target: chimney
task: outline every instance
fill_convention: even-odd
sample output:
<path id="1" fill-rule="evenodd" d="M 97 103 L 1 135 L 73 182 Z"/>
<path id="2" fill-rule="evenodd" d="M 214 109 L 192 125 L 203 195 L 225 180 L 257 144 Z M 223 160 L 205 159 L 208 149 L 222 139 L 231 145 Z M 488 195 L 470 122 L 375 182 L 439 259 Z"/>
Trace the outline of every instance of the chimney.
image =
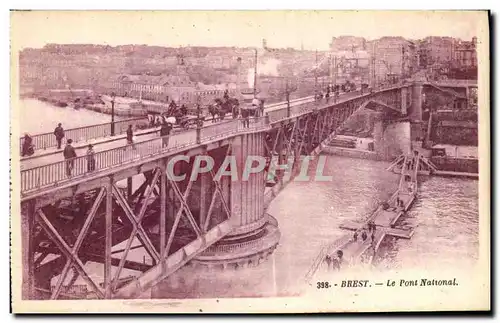
<path id="1" fill-rule="evenodd" d="M 237 80 L 236 85 L 237 93 L 238 97 L 241 93 L 240 82 L 241 84 L 241 61 L 242 61 L 241 57 L 238 57 L 237 60 Z"/>

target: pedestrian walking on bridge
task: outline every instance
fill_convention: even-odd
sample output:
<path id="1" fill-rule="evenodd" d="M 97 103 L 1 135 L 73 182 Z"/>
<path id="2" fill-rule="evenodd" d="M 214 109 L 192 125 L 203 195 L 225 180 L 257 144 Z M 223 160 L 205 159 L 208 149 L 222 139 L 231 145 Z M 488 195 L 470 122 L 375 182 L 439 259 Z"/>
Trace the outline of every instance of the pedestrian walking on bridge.
<path id="1" fill-rule="evenodd" d="M 241 114 L 243 121 L 243 128 L 248 128 L 249 126 L 249 113 L 248 109 L 242 109 Z"/>
<path id="2" fill-rule="evenodd" d="M 161 127 L 160 130 L 160 135 L 162 138 L 162 147 L 168 147 L 169 140 L 171 129 L 172 131 L 172 124 L 168 122 L 164 122 Z"/>
<path id="3" fill-rule="evenodd" d="M 134 139 L 132 125 L 130 124 L 126 132 L 126 135 L 127 145 L 132 145 L 133 149 L 135 149 L 134 143 Z"/>
<path id="4" fill-rule="evenodd" d="M 64 135 L 64 130 L 61 123 L 60 122 L 56 128 L 55 127 L 54 134 L 56 138 L 57 145 L 57 149 L 61 149 L 61 144 L 63 137 L 64 139 L 65 133 Z"/>
<path id="5" fill-rule="evenodd" d="M 74 167 L 74 163 L 76 156 L 77 158 L 76 152 L 73 146 L 72 145 L 72 139 L 68 139 L 65 147 L 63 151 L 63 153 L 66 163 L 66 174 L 69 178 L 72 175 L 72 171 Z"/>
<path id="6" fill-rule="evenodd" d="M 96 162 L 95 157 L 95 152 L 92 144 L 88 144 L 88 149 L 86 153 L 87 159 L 87 170 L 90 172 L 94 171 L 95 169 Z"/>

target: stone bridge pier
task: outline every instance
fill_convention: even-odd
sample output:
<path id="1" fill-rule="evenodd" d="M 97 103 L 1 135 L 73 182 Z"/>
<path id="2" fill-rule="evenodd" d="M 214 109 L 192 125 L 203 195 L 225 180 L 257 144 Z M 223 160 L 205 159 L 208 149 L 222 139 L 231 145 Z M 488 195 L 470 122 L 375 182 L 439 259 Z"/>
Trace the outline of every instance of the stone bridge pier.
<path id="1" fill-rule="evenodd" d="M 411 152 L 411 123 L 408 121 L 400 121 L 392 122 L 386 119 L 384 113 L 377 113 L 375 117 L 374 129 L 373 134 L 375 151 L 381 160 L 392 160 L 402 154 L 407 154 Z"/>
<path id="2" fill-rule="evenodd" d="M 411 153 L 412 147 L 412 142 L 418 141 L 423 139 L 422 124 L 423 126 L 422 115 L 423 92 L 424 84 L 416 82 L 410 86 L 397 89 L 400 93 L 400 102 L 397 102 L 397 106 L 392 109 L 377 109 L 375 115 L 375 119 L 373 135 L 375 152 L 381 160 L 391 160 L 404 153 Z M 396 108 L 400 113 L 395 113 Z"/>

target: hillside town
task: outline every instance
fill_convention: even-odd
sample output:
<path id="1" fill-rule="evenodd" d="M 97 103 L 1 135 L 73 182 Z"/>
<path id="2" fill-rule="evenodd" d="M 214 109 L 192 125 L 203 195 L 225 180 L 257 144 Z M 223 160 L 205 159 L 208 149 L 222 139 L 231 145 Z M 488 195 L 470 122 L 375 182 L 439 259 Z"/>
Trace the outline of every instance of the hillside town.
<path id="1" fill-rule="evenodd" d="M 422 70 L 428 80 L 457 79 L 477 79 L 476 37 L 468 41 L 446 37 L 429 37 L 418 40 L 411 40 L 400 37 L 384 37 L 374 40 L 351 36 L 332 37 L 329 51 L 317 51 L 289 48 L 270 48 L 264 39 L 260 48 L 217 47 L 213 48 L 192 46 L 177 48 L 141 45 L 131 45 L 115 46 L 87 44 L 49 44 L 41 48 L 27 48 L 20 52 L 19 70 L 21 95 L 42 97 L 73 94 L 83 89 L 98 94 L 112 94 L 143 100 L 162 102 L 173 101 L 191 106 L 201 98 L 210 100 L 221 96 L 226 89 L 231 93 L 237 92 L 238 88 L 253 87 L 252 73 L 257 59 L 258 89 L 262 96 L 273 100 L 282 101 L 288 91 L 297 97 L 333 84 L 355 83 L 359 88 L 363 84 L 376 84 L 393 83 L 410 77 Z M 49 94 L 49 90 L 57 90 Z"/>

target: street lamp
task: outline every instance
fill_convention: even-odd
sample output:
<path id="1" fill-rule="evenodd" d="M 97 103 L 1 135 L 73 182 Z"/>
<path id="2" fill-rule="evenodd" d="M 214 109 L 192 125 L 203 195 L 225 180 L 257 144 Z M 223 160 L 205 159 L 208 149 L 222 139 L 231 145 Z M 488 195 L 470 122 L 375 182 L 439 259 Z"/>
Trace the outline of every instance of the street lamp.
<path id="1" fill-rule="evenodd" d="M 257 72 L 258 56 L 258 52 L 256 47 L 255 49 L 255 54 L 254 65 L 255 63 L 254 70 L 254 85 L 253 90 L 254 98 L 256 97 L 257 91 Z"/>
<path id="2" fill-rule="evenodd" d="M 290 91 L 288 79 L 286 79 L 286 82 L 285 87 L 286 85 L 285 92 L 287 104 L 287 117 L 290 117 L 291 112 L 290 109 Z"/>
<path id="3" fill-rule="evenodd" d="M 112 92 L 111 95 L 111 136 L 114 136 L 115 134 L 115 124 L 114 120 L 115 112 L 114 113 L 115 98 L 116 96 L 114 92 Z"/>

